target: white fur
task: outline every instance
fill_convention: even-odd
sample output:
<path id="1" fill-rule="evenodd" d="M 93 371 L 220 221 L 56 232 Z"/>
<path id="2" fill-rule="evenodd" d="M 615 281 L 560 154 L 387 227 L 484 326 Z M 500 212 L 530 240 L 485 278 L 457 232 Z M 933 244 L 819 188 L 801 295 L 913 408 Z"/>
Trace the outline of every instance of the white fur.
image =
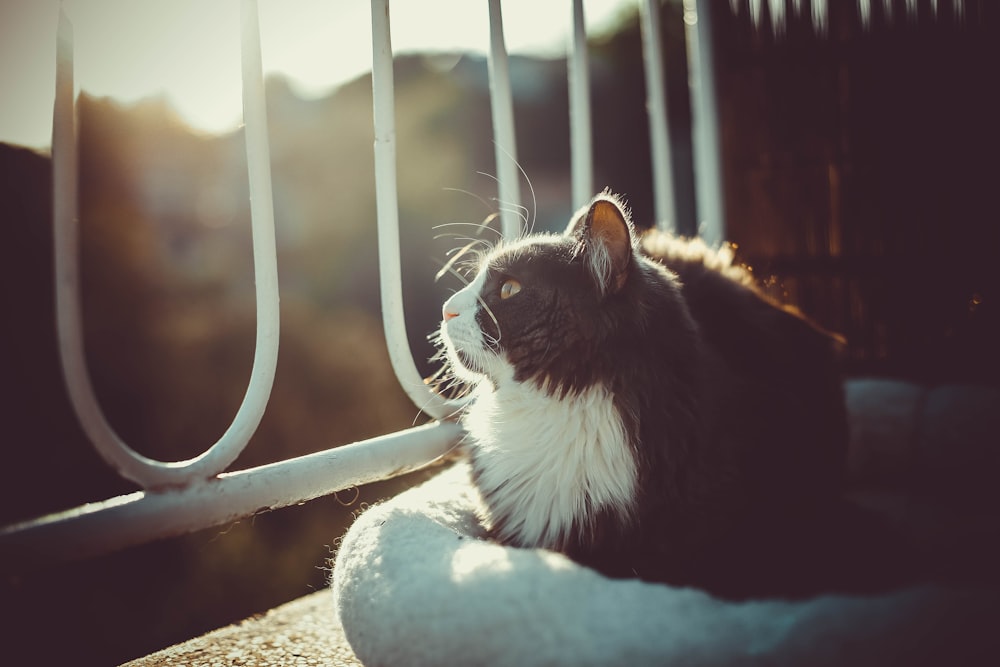
<path id="1" fill-rule="evenodd" d="M 474 280 L 450 297 L 443 306 L 444 319 L 441 325 L 441 335 L 454 372 L 461 379 L 471 384 L 479 382 L 484 375 L 464 367 L 457 355 L 458 350 L 473 358 L 476 365 L 490 377 L 507 375 L 508 365 L 500 361 L 496 347 L 497 341 L 489 341 L 484 335 L 476 319 L 477 313 L 482 306 L 478 300 L 486 275 L 486 271 L 480 271 Z"/>
<path id="2" fill-rule="evenodd" d="M 480 270 L 472 281 L 467 284 L 464 288 L 454 294 L 447 300 L 443 306 L 443 312 L 458 316 L 467 315 L 474 318 L 478 305 L 478 297 L 482 289 L 487 273 L 485 270 Z"/>
<path id="3" fill-rule="evenodd" d="M 520 546 L 561 548 L 574 526 L 589 530 L 589 520 L 598 509 L 611 509 L 627 522 L 631 517 L 637 485 L 637 468 L 618 410 L 614 406 L 611 393 L 599 385 L 561 399 L 530 384 L 511 381 L 500 382 L 496 389 L 487 382 L 481 382 L 464 421 L 467 430 L 472 439 L 479 470 L 478 484 L 485 495 L 489 495 L 494 513 L 507 519 L 500 529 L 500 537 Z"/>
<path id="4" fill-rule="evenodd" d="M 485 336 L 475 318 L 483 307 L 479 299 L 486 273 L 482 270 L 475 279 L 445 302 L 441 334 L 455 374 L 476 387 L 474 399 L 463 420 L 472 442 L 480 472 L 478 483 L 484 494 L 489 496 L 494 513 L 507 519 L 499 529 L 501 538 L 521 546 L 561 548 L 573 528 L 586 530 L 595 511 L 609 509 L 628 522 L 633 512 L 637 482 L 636 462 L 611 392 L 599 384 L 560 399 L 531 383 L 514 381 L 514 368 L 504 357 L 496 342 Z M 458 350 L 473 360 L 475 369 L 465 368 L 457 354 Z"/>
<path id="5" fill-rule="evenodd" d="M 596 281 L 601 294 L 605 294 L 609 291 L 614 280 L 614 261 L 607 245 L 603 240 L 599 240 L 591 242 L 587 250 L 586 258 L 588 269 L 594 277 Z"/>

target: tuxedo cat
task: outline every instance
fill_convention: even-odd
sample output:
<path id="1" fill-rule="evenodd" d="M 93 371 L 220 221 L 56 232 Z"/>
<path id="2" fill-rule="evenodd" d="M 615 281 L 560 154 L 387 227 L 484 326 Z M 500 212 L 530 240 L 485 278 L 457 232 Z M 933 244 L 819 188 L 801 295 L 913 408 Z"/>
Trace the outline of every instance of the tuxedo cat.
<path id="1" fill-rule="evenodd" d="M 835 340 L 791 309 L 772 302 L 755 289 L 750 274 L 704 244 L 651 231 L 640 239 L 621 200 L 604 192 L 576 214 L 563 235 L 533 235 L 499 245 L 484 256 L 473 281 L 446 301 L 438 338 L 452 372 L 474 390 L 464 417 L 474 482 L 482 497 L 490 536 L 507 545 L 556 550 L 607 575 L 698 586 L 728 596 L 803 593 L 818 564 L 814 557 L 828 548 L 821 535 L 843 476 L 846 442 L 846 422 L 841 380 L 835 362 Z"/>

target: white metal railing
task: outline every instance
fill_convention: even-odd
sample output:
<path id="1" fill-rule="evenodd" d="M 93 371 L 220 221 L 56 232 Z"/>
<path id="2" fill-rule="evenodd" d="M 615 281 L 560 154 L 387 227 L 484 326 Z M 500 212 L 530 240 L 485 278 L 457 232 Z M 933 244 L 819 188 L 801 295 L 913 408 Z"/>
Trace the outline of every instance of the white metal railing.
<path id="1" fill-rule="evenodd" d="M 379 250 L 384 328 L 392 365 L 404 389 L 417 406 L 440 422 L 256 468 L 225 473 L 257 427 L 267 403 L 274 374 L 279 336 L 278 292 L 264 96 L 261 71 L 258 14 L 255 0 L 242 0 L 242 39 L 245 131 L 250 183 L 254 263 L 257 294 L 257 337 L 252 371 L 244 400 L 224 435 L 201 455 L 181 462 L 160 462 L 139 455 L 114 433 L 95 398 L 84 359 L 79 298 L 76 152 L 72 25 L 61 11 L 57 31 L 57 74 L 52 141 L 57 310 L 60 356 L 72 404 L 88 436 L 108 463 L 145 490 L 0 529 L 0 563 L 10 568 L 87 556 L 236 520 L 262 510 L 278 508 L 419 468 L 448 451 L 463 435 L 460 427 L 450 419 L 462 405 L 436 395 L 421 379 L 408 346 L 403 315 L 397 204 L 392 58 L 388 0 L 372 0 L 373 82 Z M 712 244 L 722 240 L 722 206 L 717 113 L 712 81 L 711 0 L 684 0 L 692 104 L 695 181 L 701 235 Z M 521 233 L 519 181 L 510 81 L 499 0 L 489 0 L 490 34 L 489 69 L 502 231 L 509 238 Z M 657 0 L 640 0 L 652 138 L 655 215 L 660 226 L 676 225 L 666 119 Z M 586 43 L 582 0 L 572 0 L 569 70 L 573 206 L 583 205 L 593 192 Z M 824 34 L 827 23 L 827 0 L 796 0 L 791 9 L 797 16 L 807 11 L 816 33 Z M 730 0 L 734 11 L 748 10 L 756 26 L 762 22 L 762 0 Z M 786 18 L 784 0 L 767 0 L 773 30 L 779 33 Z M 856 0 L 863 25 L 871 22 L 872 0 Z M 949 13 L 958 20 L 965 16 L 964 0 L 952 0 Z M 918 3 L 907 2 L 901 14 L 914 19 Z M 891 20 L 893 3 L 883 2 L 879 11 Z M 929 7 L 934 16 L 949 10 L 933 1 Z"/>
<path id="2" fill-rule="evenodd" d="M 586 38 L 584 9 L 582 0 L 573 0 L 572 11 L 572 32 L 569 43 L 568 73 L 569 77 L 568 85 L 570 113 L 570 129 L 572 191 L 572 209 L 577 209 L 585 205 L 593 195 L 593 166 L 591 130 L 589 73 Z"/>
<path id="3" fill-rule="evenodd" d="M 144 490 L 0 529 L 0 563 L 17 568 L 36 563 L 83 557 L 229 522 L 263 510 L 291 505 L 352 486 L 415 470 L 447 452 L 462 436 L 461 428 L 450 419 L 462 405 L 435 394 L 421 379 L 408 345 L 403 314 L 397 203 L 392 57 L 388 0 L 372 0 L 373 78 L 377 220 L 383 318 L 390 360 L 405 391 L 417 406 L 440 422 L 264 466 L 232 472 L 223 472 L 241 452 L 261 419 L 270 392 L 278 346 L 278 291 L 266 121 L 256 0 L 242 0 L 242 30 L 244 119 L 250 184 L 254 261 L 257 296 L 257 337 L 253 367 L 244 400 L 225 435 L 201 455 L 183 462 L 159 462 L 139 455 L 114 433 L 95 398 L 84 361 L 79 296 L 76 202 L 77 190 L 72 25 L 60 11 L 57 45 L 57 81 L 52 150 L 58 320 L 61 359 L 73 406 L 89 438 L 109 464 Z M 509 238 L 521 234 L 519 180 L 510 81 L 499 0 L 489 0 L 490 34 L 489 69 L 502 232 Z M 573 205 L 583 204 L 591 195 L 592 175 L 586 44 L 582 0 L 573 0 L 569 66 L 571 97 Z M 666 133 L 657 1 L 643 0 L 645 56 L 649 70 L 651 128 L 662 155 L 653 161 L 658 221 L 676 223 Z"/>
<path id="4" fill-rule="evenodd" d="M 57 319 L 61 363 L 71 402 L 87 436 L 103 458 L 123 476 L 148 489 L 187 485 L 217 475 L 236 459 L 256 429 L 267 405 L 277 362 L 279 332 L 278 285 L 269 154 L 259 38 L 258 19 L 255 2 L 246 2 L 241 17 L 242 27 L 243 103 L 249 172 L 257 317 L 256 343 L 252 371 L 246 394 L 231 424 L 218 441 L 200 455 L 185 461 L 166 463 L 141 456 L 120 439 L 108 423 L 94 393 L 85 360 L 79 290 L 79 262 L 77 204 L 77 184 L 72 27 L 61 8 L 57 32 L 57 81 L 53 120 L 53 210 Z"/>
<path id="5" fill-rule="evenodd" d="M 498 198 L 500 207 L 501 230 L 505 238 L 517 238 L 521 232 L 519 213 L 521 203 L 513 111 L 513 104 L 506 48 L 504 38 L 500 0 L 489 0 L 490 44 L 488 66 L 498 185 Z"/>
<path id="6" fill-rule="evenodd" d="M 654 185 L 661 183 L 672 184 L 673 180 L 667 119 L 666 95 L 663 71 L 660 8 L 660 0 L 643 0 L 641 4 L 642 12 L 641 26 L 644 55 L 649 127 L 654 179 Z M 656 225 L 665 230 L 675 230 L 677 222 L 677 210 L 673 187 L 654 187 L 654 210 Z"/>
<path id="7" fill-rule="evenodd" d="M 962 20 L 966 15 L 966 0 L 930 0 L 926 3 L 915 0 L 906 0 L 902 3 L 891 0 L 855 0 L 855 9 L 863 27 L 870 28 L 872 24 L 873 14 L 877 13 L 890 23 L 897 20 L 914 21 L 922 14 L 929 14 L 933 20 L 950 13 L 952 20 Z M 747 11 L 755 27 L 760 28 L 767 26 L 776 34 L 784 33 L 788 19 L 788 6 L 786 0 L 729 0 L 733 13 Z M 792 0 L 790 9 L 796 18 L 808 13 L 808 18 L 816 35 L 826 35 L 829 25 L 829 11 L 832 0 Z M 696 0 L 702 14 L 709 6 L 702 0 Z M 769 22 L 764 21 L 764 6 L 766 2 Z"/>
<path id="8" fill-rule="evenodd" d="M 723 224 L 725 216 L 721 171 L 721 150 L 719 142 L 719 124 L 714 81 L 710 74 L 714 71 L 712 48 L 712 12 L 711 3 L 704 0 L 684 0 L 683 4 L 692 115 L 692 158 L 695 177 L 695 201 L 698 214 L 698 233 L 709 245 L 719 245 L 724 241 Z"/>

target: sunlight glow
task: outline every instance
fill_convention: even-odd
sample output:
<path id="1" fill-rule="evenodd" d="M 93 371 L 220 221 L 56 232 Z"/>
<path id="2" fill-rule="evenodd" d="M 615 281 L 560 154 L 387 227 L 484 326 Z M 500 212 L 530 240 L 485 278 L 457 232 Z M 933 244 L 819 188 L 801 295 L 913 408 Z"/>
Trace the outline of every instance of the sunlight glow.
<path id="1" fill-rule="evenodd" d="M 489 543 L 478 541 L 469 541 L 460 548 L 455 550 L 451 564 L 451 575 L 454 582 L 460 584 L 483 577 L 494 579 L 510 572 L 513 568 L 509 555 L 505 550 Z"/>
<path id="2" fill-rule="evenodd" d="M 76 70 L 80 89 L 90 95 L 111 97 L 126 103 L 164 95 L 183 120 L 199 130 L 214 133 L 231 130 L 241 122 L 239 40 L 239 3 L 235 0 L 64 0 L 63 5 L 76 34 Z M 317 97 L 371 69 L 370 0 L 259 0 L 264 73 L 285 75 L 299 96 Z M 1 0 L 0 17 L 0 141 L 38 147 L 49 146 L 51 130 L 57 1 Z M 487 3 L 464 0 L 397 0 L 392 7 L 393 44 L 397 53 L 420 51 L 465 51 L 485 54 L 488 44 Z M 511 52 L 552 56 L 565 54 L 571 22 L 571 2 L 539 3 L 535 0 L 506 0 L 503 5 L 506 42 Z M 630 0 L 589 0 L 585 3 L 589 29 L 603 30 L 634 2 Z"/>

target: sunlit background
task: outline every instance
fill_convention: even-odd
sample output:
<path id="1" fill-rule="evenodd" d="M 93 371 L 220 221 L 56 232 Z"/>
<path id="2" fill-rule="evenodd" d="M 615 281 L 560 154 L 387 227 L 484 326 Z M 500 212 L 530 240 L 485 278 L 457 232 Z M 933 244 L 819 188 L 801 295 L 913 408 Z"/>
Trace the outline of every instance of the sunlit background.
<path id="1" fill-rule="evenodd" d="M 870 2 L 867 22 L 858 18 L 855 2 L 829 2 L 828 35 L 817 38 L 809 17 L 790 15 L 781 32 L 752 23 L 749 5 L 766 14 L 771 3 L 715 0 L 714 47 L 727 235 L 772 296 L 796 304 L 823 326 L 845 335 L 847 371 L 937 382 L 998 382 L 1000 273 L 995 267 L 1000 227 L 994 195 L 1000 176 L 1000 101 L 994 92 L 1000 49 L 1000 3 L 964 3 L 965 13 L 925 11 L 929 3 L 890 3 L 922 8 L 919 20 L 885 16 L 886 3 Z M 87 358 L 100 404 L 117 433 L 138 451 L 167 461 L 198 455 L 226 429 L 246 389 L 254 343 L 254 308 L 246 161 L 241 122 L 238 0 L 68 0 L 63 4 L 75 31 L 83 320 Z M 368 0 L 259 0 L 281 301 L 281 345 L 272 396 L 259 428 L 233 468 L 246 468 L 406 428 L 425 419 L 398 387 L 382 338 L 375 230 L 370 24 Z M 324 587 L 326 559 L 357 511 L 415 481 L 409 478 L 346 492 L 216 529 L 30 573 L 0 573 L 0 614 L 22 646 L 3 645 L 13 664 L 117 664 Z M 57 1 L 0 0 L 0 396 L 0 525 L 135 490 L 101 461 L 82 433 L 63 389 L 54 327 L 50 143 Z M 487 4 L 484 0 L 396 0 L 392 6 L 403 285 L 409 343 L 422 373 L 433 371 L 427 334 L 439 324 L 441 302 L 459 283 L 433 279 L 453 249 L 498 208 L 486 68 Z M 505 0 L 503 8 L 511 71 L 524 201 L 540 229 L 563 227 L 571 210 L 565 55 L 570 1 Z M 652 223 L 652 183 L 637 0 L 587 0 L 595 189 L 609 187 L 627 197 L 639 227 Z M 696 229 L 685 23 L 680 0 L 663 0 L 661 19 L 673 168 L 682 232 Z"/>
<path id="2" fill-rule="evenodd" d="M 163 94 L 189 124 L 205 132 L 222 132 L 234 128 L 241 120 L 239 1 L 67 0 L 62 3 L 75 29 L 77 82 L 83 92 L 129 102 Z M 371 69 L 370 4 L 367 0 L 263 0 L 259 3 L 264 71 L 285 75 L 299 95 L 315 98 Z M 54 42 L 58 3 L 54 0 L 1 0 L 0 13 L 0 141 L 35 147 L 47 146 L 50 141 L 54 75 Z M 391 27 L 395 52 L 484 52 L 488 41 L 487 3 L 461 0 L 399 0 L 392 4 Z M 505 36 L 510 52 L 555 56 L 566 52 L 570 3 L 511 0 L 503 4 Z M 633 6 L 635 0 L 590 0 L 584 5 L 589 29 L 596 32 L 607 29 L 626 5 Z"/>

